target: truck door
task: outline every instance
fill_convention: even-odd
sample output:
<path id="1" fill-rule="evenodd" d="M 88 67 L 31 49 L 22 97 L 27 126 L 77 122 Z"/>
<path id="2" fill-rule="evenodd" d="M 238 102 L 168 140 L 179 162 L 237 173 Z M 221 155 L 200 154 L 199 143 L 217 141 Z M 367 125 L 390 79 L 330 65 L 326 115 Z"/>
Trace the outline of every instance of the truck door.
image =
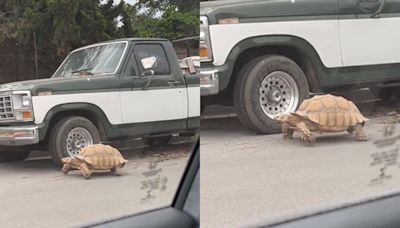
<path id="1" fill-rule="evenodd" d="M 131 123 L 158 122 L 162 124 L 163 121 L 176 120 L 180 120 L 184 123 L 187 117 L 187 95 L 186 86 L 182 78 L 180 73 L 176 71 L 177 60 L 172 58 L 176 54 L 166 53 L 167 47 L 160 43 L 151 43 L 146 42 L 134 44 L 129 59 L 123 83 L 123 88 L 121 90 L 121 101 L 123 122 L 126 124 Z M 152 68 L 153 75 L 148 74 L 149 71 L 144 69 L 140 60 L 150 57 L 155 57 L 157 63 L 156 67 Z"/>
<path id="2" fill-rule="evenodd" d="M 351 66 L 372 65 L 396 63 L 400 63 L 400 33 L 398 29 L 400 25 L 400 1 L 396 0 L 339 0 L 340 12 L 340 38 L 341 42 L 343 66 Z"/>

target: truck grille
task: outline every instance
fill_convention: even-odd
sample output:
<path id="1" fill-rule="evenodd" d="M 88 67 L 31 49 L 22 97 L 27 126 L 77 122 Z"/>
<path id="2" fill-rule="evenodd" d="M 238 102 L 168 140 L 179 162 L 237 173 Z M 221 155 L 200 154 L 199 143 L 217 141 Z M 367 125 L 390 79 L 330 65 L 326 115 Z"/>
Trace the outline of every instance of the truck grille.
<path id="1" fill-rule="evenodd" d="M 0 95 L 0 121 L 13 120 L 15 119 L 14 112 L 12 106 L 12 100 L 11 95 L 7 94 L 8 95 Z"/>

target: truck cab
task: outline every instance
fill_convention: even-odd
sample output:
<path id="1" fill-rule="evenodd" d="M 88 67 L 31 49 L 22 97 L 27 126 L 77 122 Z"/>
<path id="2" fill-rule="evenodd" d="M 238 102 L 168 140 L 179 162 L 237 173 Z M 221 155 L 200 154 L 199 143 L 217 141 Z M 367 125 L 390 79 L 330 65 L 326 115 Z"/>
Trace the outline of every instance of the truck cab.
<path id="1" fill-rule="evenodd" d="M 39 145 L 48 146 L 55 164 L 59 165 L 62 157 L 77 155 L 82 147 L 122 137 L 140 137 L 148 144 L 153 145 L 158 142 L 167 143 L 172 134 L 194 133 L 199 129 L 200 100 L 199 78 L 197 74 L 184 74 L 171 43 L 163 39 L 150 39 L 130 38 L 109 41 L 86 46 L 72 51 L 50 78 L 17 82 L 0 85 L 0 160 L 20 160 L 27 157 L 32 146 Z"/>

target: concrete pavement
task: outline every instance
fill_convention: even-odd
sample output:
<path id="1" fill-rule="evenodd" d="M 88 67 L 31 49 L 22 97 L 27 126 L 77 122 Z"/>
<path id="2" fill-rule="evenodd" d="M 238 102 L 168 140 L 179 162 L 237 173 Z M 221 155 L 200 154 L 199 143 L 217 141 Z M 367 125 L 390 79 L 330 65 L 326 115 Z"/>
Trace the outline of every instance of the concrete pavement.
<path id="1" fill-rule="evenodd" d="M 281 134 L 271 135 L 256 135 L 241 126 L 237 118 L 232 115 L 228 108 L 216 108 L 212 111 L 207 110 L 201 124 L 201 221 L 202 227 L 235 227 L 259 221 L 271 221 L 289 217 L 312 210 L 340 204 L 362 198 L 367 198 L 387 191 L 400 190 L 400 172 L 396 155 L 396 164 L 387 168 L 386 174 L 392 176 L 380 182 L 370 182 L 378 177 L 383 164 L 371 165 L 374 161 L 373 154 L 396 149 L 397 142 L 391 146 L 383 148 L 377 148 L 372 141 L 383 137 L 383 131 L 387 117 L 377 116 L 372 116 L 372 120 L 366 125 L 365 129 L 369 142 L 357 142 L 352 135 L 345 133 L 317 136 L 317 142 L 315 146 L 307 146 L 296 135 L 294 140 L 283 140 Z M 400 134 L 400 127 L 397 123 L 396 134 Z"/>
<path id="2" fill-rule="evenodd" d="M 0 227 L 68 227 L 86 224 L 169 205 L 172 201 L 192 147 L 192 142 L 177 142 L 161 149 L 133 147 L 128 142 L 122 152 L 124 157 L 129 161 L 123 169 L 124 176 L 115 176 L 109 173 L 94 173 L 90 180 L 85 180 L 78 171 L 72 171 L 66 176 L 61 173 L 59 169 L 54 167 L 46 152 L 33 152 L 28 160 L 22 162 L 0 163 Z M 149 194 L 155 197 L 150 199 L 145 185 L 159 176 L 167 181 L 164 188 L 162 183 Z M 162 169 L 154 176 L 144 176 L 147 171 Z M 150 167 L 150 163 L 156 167 Z"/>

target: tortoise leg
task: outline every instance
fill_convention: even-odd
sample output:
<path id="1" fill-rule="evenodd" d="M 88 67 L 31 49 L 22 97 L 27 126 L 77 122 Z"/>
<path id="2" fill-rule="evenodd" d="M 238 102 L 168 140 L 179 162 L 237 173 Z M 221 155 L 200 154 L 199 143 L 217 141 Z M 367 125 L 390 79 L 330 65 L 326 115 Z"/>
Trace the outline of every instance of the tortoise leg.
<path id="1" fill-rule="evenodd" d="M 64 164 L 62 170 L 61 170 L 66 176 L 68 173 L 72 168 L 73 167 L 69 164 Z"/>
<path id="2" fill-rule="evenodd" d="M 347 130 L 347 132 L 351 134 L 354 133 L 355 129 L 355 127 L 354 126 L 350 126 Z"/>
<path id="3" fill-rule="evenodd" d="M 300 135 L 301 139 L 302 139 L 307 142 L 311 144 L 315 143 L 315 139 L 314 137 L 304 122 L 301 122 L 297 124 L 296 127 Z"/>
<path id="4" fill-rule="evenodd" d="M 357 124 L 354 128 L 356 136 L 356 140 L 361 141 L 367 141 L 367 138 L 365 133 L 363 129 L 361 124 Z"/>
<path id="5" fill-rule="evenodd" d="M 91 175 L 92 172 L 91 171 L 87 165 L 86 163 L 82 163 L 80 166 L 80 169 L 83 176 L 87 179 L 89 179 Z"/>
<path id="6" fill-rule="evenodd" d="M 291 128 L 290 125 L 285 123 L 285 124 L 282 125 L 282 131 L 284 140 L 285 139 L 292 139 L 293 137 L 294 129 Z"/>
<path id="7" fill-rule="evenodd" d="M 119 168 L 121 167 L 115 167 L 110 170 L 114 175 L 121 176 L 122 174 L 122 173 Z"/>

